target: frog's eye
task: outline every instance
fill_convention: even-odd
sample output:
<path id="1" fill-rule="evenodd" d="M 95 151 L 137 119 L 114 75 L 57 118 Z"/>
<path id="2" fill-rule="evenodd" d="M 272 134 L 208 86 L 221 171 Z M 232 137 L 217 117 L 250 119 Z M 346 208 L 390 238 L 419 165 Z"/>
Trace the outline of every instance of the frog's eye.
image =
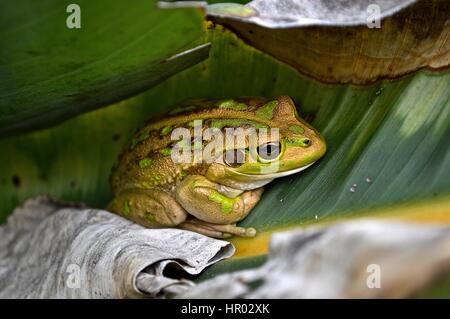
<path id="1" fill-rule="evenodd" d="M 237 167 L 244 163 L 245 159 L 245 150 L 243 149 L 230 149 L 232 150 L 227 150 L 224 155 L 224 161 L 228 166 L 233 167 Z"/>
<path id="2" fill-rule="evenodd" d="M 281 144 L 278 142 L 268 142 L 270 143 L 263 144 L 257 147 L 257 151 L 259 158 L 263 160 L 264 161 L 272 161 L 278 158 L 280 154 L 281 148 Z"/>

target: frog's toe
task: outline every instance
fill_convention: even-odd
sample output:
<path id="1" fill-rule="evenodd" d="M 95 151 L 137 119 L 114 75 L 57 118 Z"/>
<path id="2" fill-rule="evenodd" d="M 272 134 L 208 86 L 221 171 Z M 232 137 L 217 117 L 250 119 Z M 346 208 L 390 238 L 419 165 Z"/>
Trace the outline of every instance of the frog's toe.
<path id="1" fill-rule="evenodd" d="M 232 237 L 232 235 L 218 230 L 215 230 L 205 226 L 196 224 L 189 221 L 184 222 L 178 226 L 178 228 L 195 232 L 199 233 L 206 236 L 214 238 L 225 239 L 231 237 Z"/>
<path id="2" fill-rule="evenodd" d="M 179 229 L 180 228 L 197 232 L 210 237 L 219 238 L 228 238 L 232 236 L 249 237 L 253 237 L 257 234 L 255 228 L 250 227 L 246 228 L 237 226 L 233 224 L 218 224 L 210 223 L 199 220 L 195 218 L 191 218 L 179 225 Z"/>

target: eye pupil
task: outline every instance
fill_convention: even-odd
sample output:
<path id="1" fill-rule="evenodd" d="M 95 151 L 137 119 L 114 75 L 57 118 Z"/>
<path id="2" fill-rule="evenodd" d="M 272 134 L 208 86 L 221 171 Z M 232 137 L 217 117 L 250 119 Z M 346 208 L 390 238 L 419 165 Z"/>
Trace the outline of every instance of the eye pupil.
<path id="1" fill-rule="evenodd" d="M 259 146 L 257 149 L 258 154 L 261 159 L 266 160 L 273 160 L 277 158 L 280 152 L 281 147 L 280 143 L 276 143 L 272 142 Z"/>

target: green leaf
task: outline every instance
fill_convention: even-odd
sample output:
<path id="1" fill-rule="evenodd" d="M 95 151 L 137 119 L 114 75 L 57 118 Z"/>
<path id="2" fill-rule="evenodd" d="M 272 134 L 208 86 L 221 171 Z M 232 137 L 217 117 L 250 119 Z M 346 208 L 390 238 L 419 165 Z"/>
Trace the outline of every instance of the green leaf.
<path id="1" fill-rule="evenodd" d="M 21 132 L 58 123 L 75 115 L 107 105 L 137 94 L 207 57 L 209 46 L 201 46 L 184 54 L 178 54 L 187 49 L 191 49 L 201 44 L 198 40 L 202 34 L 203 14 L 198 10 L 157 10 L 155 1 L 143 0 L 133 1 L 132 5 L 126 1 L 116 0 L 81 0 L 76 2 L 80 6 L 81 29 L 69 29 L 66 25 L 66 20 L 70 13 L 65 13 L 68 3 L 55 0 L 40 1 L 18 0 L 0 2 L 0 136 Z"/>
<path id="2" fill-rule="evenodd" d="M 374 215 L 379 216 L 404 216 L 423 221 L 449 222 L 450 198 L 450 72 L 419 71 L 396 80 L 382 80 L 366 86 L 324 84 L 301 75 L 297 71 L 246 45 L 233 34 L 217 26 L 208 32 L 203 42 L 213 42 L 209 59 L 176 75 L 145 93 L 106 108 L 80 116 L 56 127 L 25 135 L 1 140 L 0 200 L 1 214 L 3 220 L 14 206 L 30 196 L 45 193 L 67 200 L 84 201 L 96 207 L 104 207 L 111 197 L 108 182 L 108 175 L 115 160 L 134 130 L 150 118 L 166 113 L 184 99 L 203 97 L 217 99 L 248 95 L 272 97 L 287 93 L 297 102 L 300 115 L 314 119 L 312 125 L 322 133 L 327 141 L 328 151 L 324 158 L 304 172 L 275 181 L 268 186 L 261 201 L 241 225 L 255 226 L 260 233 L 255 239 L 233 239 L 239 257 L 213 267 L 204 274 L 205 278 L 221 272 L 258 264 L 267 249 L 267 239 L 274 230 L 332 222 L 346 218 Z"/>

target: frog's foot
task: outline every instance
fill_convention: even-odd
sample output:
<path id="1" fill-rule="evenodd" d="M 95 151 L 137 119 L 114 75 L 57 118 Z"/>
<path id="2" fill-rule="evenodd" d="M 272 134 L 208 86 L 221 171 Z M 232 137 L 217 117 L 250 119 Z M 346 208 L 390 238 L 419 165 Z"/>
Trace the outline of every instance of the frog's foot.
<path id="1" fill-rule="evenodd" d="M 118 194 L 108 205 L 107 210 L 114 212 L 141 225 L 151 228 L 164 227 L 175 227 L 187 219 L 187 213 L 169 193 L 159 190 L 151 189 L 147 190 L 137 189 L 130 189 Z"/>
<path id="2" fill-rule="evenodd" d="M 190 218 L 178 226 L 179 228 L 196 232 L 210 237 L 219 238 L 228 238 L 234 235 L 242 237 L 254 237 L 256 234 L 256 229 L 249 227 L 250 228 L 239 227 L 233 224 L 216 224 L 204 222 L 199 220 L 195 218 Z"/>
<path id="3" fill-rule="evenodd" d="M 259 200 L 263 190 L 262 188 L 250 191 L 246 191 L 239 195 L 234 197 L 230 197 L 225 194 L 221 193 L 221 185 L 215 183 L 200 175 L 192 175 L 183 180 L 178 186 L 176 190 L 176 199 L 187 212 L 202 221 L 217 225 L 227 225 L 236 223 L 246 217 Z"/>

